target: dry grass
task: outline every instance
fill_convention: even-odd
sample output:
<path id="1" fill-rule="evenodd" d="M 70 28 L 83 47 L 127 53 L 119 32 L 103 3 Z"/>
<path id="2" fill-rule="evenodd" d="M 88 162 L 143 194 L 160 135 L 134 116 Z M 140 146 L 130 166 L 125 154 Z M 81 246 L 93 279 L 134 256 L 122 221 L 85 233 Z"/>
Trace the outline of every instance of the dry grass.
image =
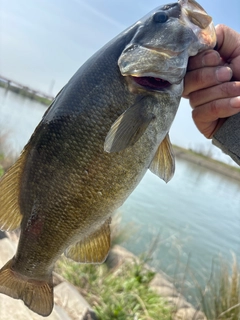
<path id="1" fill-rule="evenodd" d="M 200 305 L 201 303 L 201 308 L 206 315 L 208 320 L 240 320 L 240 271 L 238 263 L 235 255 L 233 255 L 233 260 L 231 268 L 229 267 L 229 263 L 223 260 L 221 260 L 219 268 L 215 269 L 215 271 L 213 267 L 211 276 L 204 290 L 200 291 L 201 298 Z"/>

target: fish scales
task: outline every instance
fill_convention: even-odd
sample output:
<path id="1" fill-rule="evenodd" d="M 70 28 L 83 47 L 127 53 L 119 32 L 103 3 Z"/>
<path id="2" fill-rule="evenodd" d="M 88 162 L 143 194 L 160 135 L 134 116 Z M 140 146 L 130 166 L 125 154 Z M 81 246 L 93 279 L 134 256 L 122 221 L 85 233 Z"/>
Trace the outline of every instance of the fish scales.
<path id="1" fill-rule="evenodd" d="M 60 92 L 44 115 L 20 157 L 4 176 L 0 182 L 0 228 L 4 230 L 12 230 L 21 225 L 21 233 L 16 255 L 0 271 L 0 292 L 22 300 L 33 311 L 43 316 L 49 315 L 53 307 L 52 271 L 55 263 L 62 253 L 73 260 L 84 263 L 99 263 L 105 261 L 110 245 L 110 228 L 111 214 L 122 205 L 141 180 L 148 169 L 166 181 L 170 180 L 174 172 L 174 159 L 168 134 L 178 108 L 183 88 L 183 81 L 189 56 L 215 46 L 216 38 L 211 18 L 207 14 L 194 0 L 180 0 L 176 3 L 157 8 L 122 33 L 102 48 L 81 67 Z"/>

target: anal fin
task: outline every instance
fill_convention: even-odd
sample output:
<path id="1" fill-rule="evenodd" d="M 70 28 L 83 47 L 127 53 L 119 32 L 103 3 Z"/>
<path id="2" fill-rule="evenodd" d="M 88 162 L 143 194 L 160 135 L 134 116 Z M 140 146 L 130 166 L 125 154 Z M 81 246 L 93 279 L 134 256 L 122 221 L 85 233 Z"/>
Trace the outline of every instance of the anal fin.
<path id="1" fill-rule="evenodd" d="M 164 139 L 159 146 L 157 152 L 156 152 L 154 157 L 149 168 L 151 172 L 152 172 L 158 176 L 166 182 L 166 183 L 170 181 L 174 174 L 175 170 L 175 160 L 173 151 L 169 136 L 169 134 L 167 134 Z"/>
<path id="2" fill-rule="evenodd" d="M 101 226 L 101 228 L 96 231 L 88 237 L 68 247 L 68 248 L 65 252 L 66 257 L 78 262 L 85 263 L 103 263 L 106 258 L 110 248 L 110 227 L 111 217 Z"/>

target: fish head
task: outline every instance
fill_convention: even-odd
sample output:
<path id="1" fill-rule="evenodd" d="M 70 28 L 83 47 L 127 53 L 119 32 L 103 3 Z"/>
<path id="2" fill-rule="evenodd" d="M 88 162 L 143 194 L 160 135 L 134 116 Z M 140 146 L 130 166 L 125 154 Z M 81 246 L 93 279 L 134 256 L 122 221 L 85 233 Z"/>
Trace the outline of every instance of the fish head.
<path id="1" fill-rule="evenodd" d="M 183 88 L 183 79 L 185 75 L 189 56 L 193 56 L 206 49 L 214 48 L 216 41 L 215 29 L 211 18 L 201 6 L 195 0 L 179 0 L 178 2 L 162 6 L 155 9 L 136 23 L 137 26 L 136 31 L 131 41 L 127 45 L 119 58 L 118 63 L 121 74 L 127 78 L 130 91 L 135 93 L 143 90 L 152 91 L 166 91 L 172 94 L 181 95 Z"/>

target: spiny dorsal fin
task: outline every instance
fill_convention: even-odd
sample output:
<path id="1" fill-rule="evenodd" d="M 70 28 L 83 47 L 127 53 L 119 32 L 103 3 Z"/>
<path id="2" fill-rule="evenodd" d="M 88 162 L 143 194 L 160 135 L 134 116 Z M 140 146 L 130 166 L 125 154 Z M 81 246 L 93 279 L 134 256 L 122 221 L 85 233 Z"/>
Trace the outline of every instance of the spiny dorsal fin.
<path id="1" fill-rule="evenodd" d="M 10 231 L 18 228 L 20 224 L 22 219 L 22 215 L 20 211 L 18 200 L 20 188 L 20 180 L 22 175 L 22 171 L 25 163 L 26 153 L 26 148 L 19 158 L 12 167 L 8 170 L 0 181 L 0 229 L 3 230 Z"/>
<path id="2" fill-rule="evenodd" d="M 15 299 L 20 299 L 24 302 L 27 307 L 38 314 L 46 317 L 52 312 L 53 306 L 53 292 L 52 275 L 50 274 L 47 281 L 30 280 L 24 279 L 21 275 L 16 272 L 12 271 L 11 267 L 13 263 L 13 258 L 0 270 L 0 292 L 9 296 Z"/>
<path id="3" fill-rule="evenodd" d="M 166 136 L 159 146 L 157 151 L 155 155 L 149 168 L 151 171 L 165 181 L 166 183 L 170 181 L 174 174 L 175 168 L 175 162 L 174 155 L 172 147 L 169 136 L 169 134 L 166 135 Z"/>
<path id="4" fill-rule="evenodd" d="M 134 145 L 140 138 L 146 130 L 151 121 L 156 117 L 152 113 L 148 114 L 146 110 L 146 106 L 144 97 L 137 102 L 126 110 L 114 123 L 111 127 L 109 131 L 105 140 L 104 149 L 105 151 L 110 153 L 113 152 L 117 152 L 121 151 L 130 146 Z"/>
<path id="5" fill-rule="evenodd" d="M 106 258 L 110 248 L 110 225 L 111 219 L 109 218 L 104 224 L 101 228 L 87 238 L 80 241 L 73 245 L 68 248 L 65 252 L 66 257 L 78 262 L 85 263 L 103 263 Z"/>

